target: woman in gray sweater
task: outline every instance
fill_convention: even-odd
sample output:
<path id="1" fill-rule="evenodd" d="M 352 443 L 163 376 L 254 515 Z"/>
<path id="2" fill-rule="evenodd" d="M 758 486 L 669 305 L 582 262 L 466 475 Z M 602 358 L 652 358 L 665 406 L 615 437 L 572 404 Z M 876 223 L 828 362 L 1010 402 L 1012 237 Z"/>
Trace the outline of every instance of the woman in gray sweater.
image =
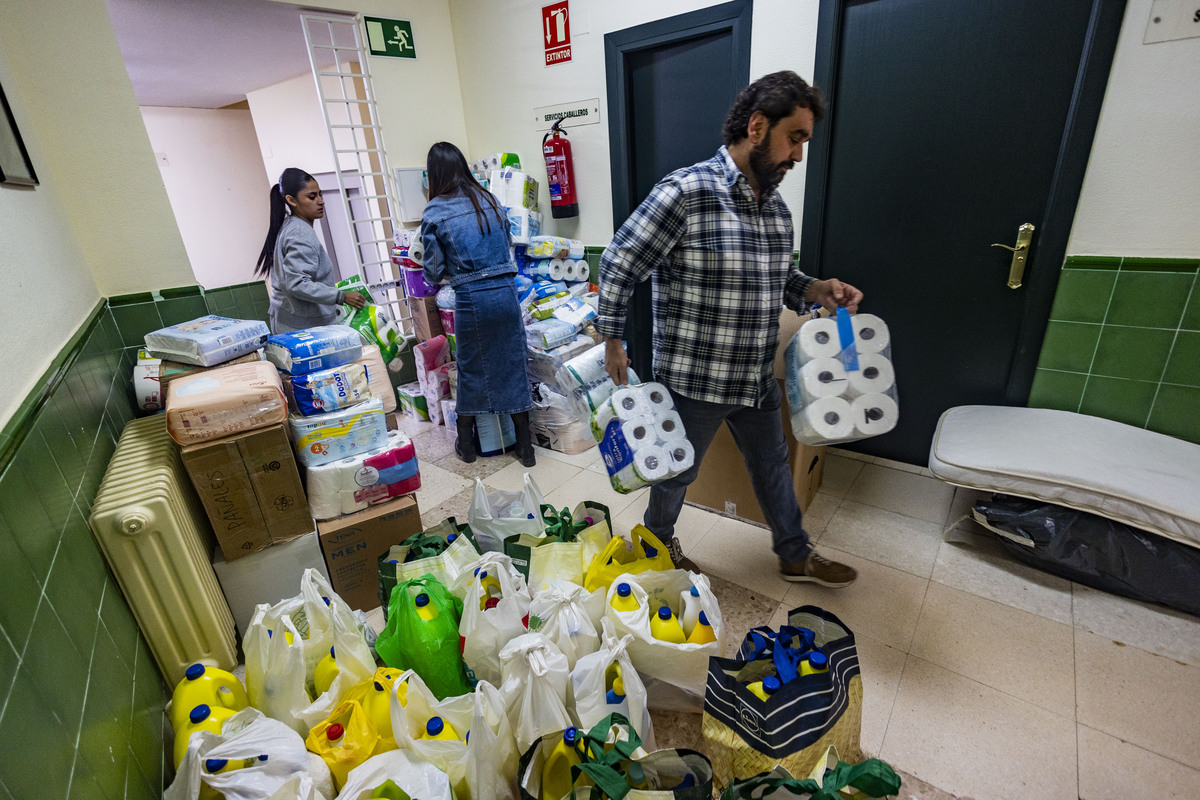
<path id="1" fill-rule="evenodd" d="M 270 191 L 270 228 L 258 260 L 256 274 L 270 277 L 272 292 L 269 310 L 269 327 L 273 334 L 337 323 L 340 304 L 349 304 L 356 309 L 365 306 L 366 298 L 358 293 L 344 293 L 336 288 L 333 266 L 313 227 L 314 220 L 324 217 L 325 210 L 321 190 L 313 177 L 299 168 L 287 168 Z"/>

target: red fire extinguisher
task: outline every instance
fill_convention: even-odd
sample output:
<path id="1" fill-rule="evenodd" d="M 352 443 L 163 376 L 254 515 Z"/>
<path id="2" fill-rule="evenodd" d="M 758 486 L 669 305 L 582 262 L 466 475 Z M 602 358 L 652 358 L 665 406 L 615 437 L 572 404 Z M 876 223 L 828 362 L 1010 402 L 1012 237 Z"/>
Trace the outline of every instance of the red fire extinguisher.
<path id="1" fill-rule="evenodd" d="M 543 137 L 543 153 L 545 158 L 551 201 L 552 217 L 556 219 L 574 217 L 578 216 L 578 204 L 570 145 L 566 138 L 566 132 L 561 130 L 562 119 L 558 119 L 553 125 L 550 131 Z"/>

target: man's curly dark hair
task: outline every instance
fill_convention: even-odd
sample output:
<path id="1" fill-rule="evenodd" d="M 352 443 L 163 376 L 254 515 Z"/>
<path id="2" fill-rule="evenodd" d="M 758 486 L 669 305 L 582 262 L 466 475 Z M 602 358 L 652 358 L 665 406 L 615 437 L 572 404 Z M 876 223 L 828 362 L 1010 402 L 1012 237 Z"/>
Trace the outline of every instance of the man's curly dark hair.
<path id="1" fill-rule="evenodd" d="M 826 108 L 826 104 L 821 92 L 794 72 L 788 70 L 773 73 L 763 76 L 742 90 L 738 95 L 726 118 L 722 131 L 726 146 L 737 143 L 748 136 L 748 125 L 750 118 L 755 111 L 762 111 L 772 127 L 780 120 L 792 114 L 797 107 L 812 109 L 815 123 L 823 118 Z"/>

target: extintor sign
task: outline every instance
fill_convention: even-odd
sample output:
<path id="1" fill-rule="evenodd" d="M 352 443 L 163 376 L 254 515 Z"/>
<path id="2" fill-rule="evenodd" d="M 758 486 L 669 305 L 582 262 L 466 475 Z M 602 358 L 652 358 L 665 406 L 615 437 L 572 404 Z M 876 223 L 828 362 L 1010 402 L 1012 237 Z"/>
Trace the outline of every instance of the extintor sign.
<path id="1" fill-rule="evenodd" d="M 570 61 L 572 57 L 570 37 L 570 26 L 568 0 L 559 1 L 542 7 L 542 30 L 545 53 L 545 62 L 547 66 Z"/>

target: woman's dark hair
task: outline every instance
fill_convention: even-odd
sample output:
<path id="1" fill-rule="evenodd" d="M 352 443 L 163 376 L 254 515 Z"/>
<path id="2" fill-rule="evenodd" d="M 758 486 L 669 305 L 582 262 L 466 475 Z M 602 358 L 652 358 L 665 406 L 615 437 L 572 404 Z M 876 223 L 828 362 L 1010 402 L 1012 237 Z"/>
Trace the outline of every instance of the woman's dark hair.
<path id="1" fill-rule="evenodd" d="M 797 107 L 811 109 L 816 123 L 821 120 L 827 107 L 821 92 L 792 71 L 780 71 L 762 77 L 739 92 L 734 104 L 728 114 L 722 131 L 726 145 L 732 145 L 748 137 L 748 122 L 755 111 L 761 111 L 769 121 L 769 127 L 773 127 L 779 120 L 791 115 Z"/>
<path id="2" fill-rule="evenodd" d="M 443 196 L 450 196 L 461 192 L 469 198 L 473 206 L 480 232 L 491 232 L 490 221 L 481 204 L 480 197 L 484 198 L 490 210 L 495 211 L 498 221 L 503 218 L 497 200 L 476 181 L 461 151 L 453 144 L 446 142 L 438 142 L 431 147 L 427 157 L 427 170 L 430 200 Z"/>
<path id="3" fill-rule="evenodd" d="M 265 276 L 269 274 L 274 262 L 274 252 L 279 232 L 288 213 L 285 196 L 298 196 L 308 184 L 314 180 L 312 176 L 298 168 L 291 167 L 284 170 L 278 181 L 270 190 L 270 226 L 264 245 L 258 259 L 255 274 Z"/>

